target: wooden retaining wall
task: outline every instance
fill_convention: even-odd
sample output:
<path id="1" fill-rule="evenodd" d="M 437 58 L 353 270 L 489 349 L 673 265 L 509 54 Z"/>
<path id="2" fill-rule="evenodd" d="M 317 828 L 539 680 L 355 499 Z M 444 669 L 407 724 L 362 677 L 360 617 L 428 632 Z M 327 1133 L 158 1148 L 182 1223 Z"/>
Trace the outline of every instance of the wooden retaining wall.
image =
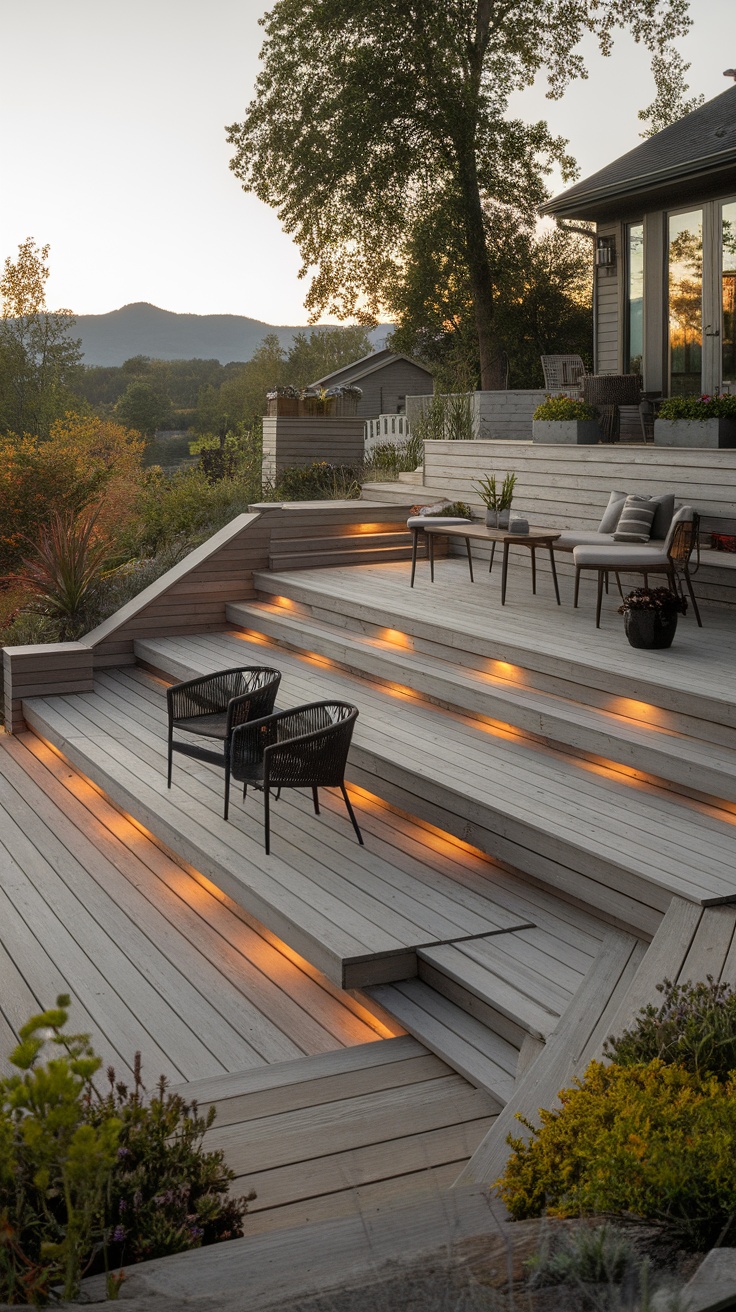
<path id="1" fill-rule="evenodd" d="M 736 533 L 736 450 L 655 447 L 650 445 L 606 444 L 591 446 L 555 445 L 507 441 L 431 442 L 425 445 L 424 490 L 427 501 L 440 495 L 469 502 L 480 517 L 485 511 L 474 484 L 487 473 L 502 479 L 508 471 L 517 475 L 513 507 L 526 516 L 532 525 L 582 531 L 596 530 L 611 491 L 617 489 L 648 496 L 674 491 L 677 503 L 690 504 L 701 514 L 701 535 L 706 545 L 711 528 Z M 704 550 L 696 586 L 697 597 L 720 604 L 736 605 L 736 556 Z M 558 568 L 564 573 L 572 571 L 571 557 L 559 553 Z"/>
<path id="2" fill-rule="evenodd" d="M 213 536 L 78 642 L 5 648 L 3 654 L 5 727 L 10 733 L 23 731 L 22 697 L 91 690 L 94 669 L 134 663 L 134 643 L 137 638 L 211 631 L 227 627 L 226 605 L 253 597 L 253 572 L 269 568 L 273 539 L 279 548 L 286 538 L 292 545 L 301 543 L 307 557 L 319 545 L 321 563 L 360 563 L 360 555 L 355 553 L 356 534 L 365 533 L 372 543 L 381 529 L 390 536 L 405 529 L 410 506 L 357 501 L 323 502 L 267 503 L 253 506 Z M 331 542 L 327 553 L 321 543 L 326 534 Z"/>
<path id="3" fill-rule="evenodd" d="M 289 417 L 285 416 L 274 417 L 268 416 L 263 418 L 263 454 L 262 471 L 264 481 L 273 481 L 286 467 L 305 466 L 319 460 L 338 465 L 359 466 L 363 461 L 365 420 L 361 417 L 328 416 Z"/>

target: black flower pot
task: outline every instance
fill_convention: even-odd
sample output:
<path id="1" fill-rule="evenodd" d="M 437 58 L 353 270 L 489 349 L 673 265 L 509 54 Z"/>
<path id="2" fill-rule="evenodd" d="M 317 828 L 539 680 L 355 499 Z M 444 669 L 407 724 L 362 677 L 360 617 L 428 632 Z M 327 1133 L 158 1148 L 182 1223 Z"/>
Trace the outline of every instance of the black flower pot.
<path id="1" fill-rule="evenodd" d="M 676 610 L 669 613 L 654 609 L 633 609 L 624 612 L 625 629 L 629 644 L 636 648 L 662 649 L 671 647 L 676 632 L 678 616 Z"/>

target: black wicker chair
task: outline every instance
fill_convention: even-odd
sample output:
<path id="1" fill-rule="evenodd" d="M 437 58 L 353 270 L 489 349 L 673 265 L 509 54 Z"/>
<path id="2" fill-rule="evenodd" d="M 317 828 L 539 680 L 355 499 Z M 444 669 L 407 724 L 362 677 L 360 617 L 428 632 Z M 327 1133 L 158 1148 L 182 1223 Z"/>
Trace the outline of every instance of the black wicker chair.
<path id="1" fill-rule="evenodd" d="M 272 712 L 281 678 L 281 671 L 268 667 L 241 667 L 220 671 L 177 684 L 167 689 L 168 731 L 168 769 L 167 786 L 171 788 L 173 751 L 222 766 L 227 764 L 231 735 L 235 727 L 251 720 L 259 719 Z M 222 745 L 216 748 L 186 741 L 176 741 L 173 734 L 177 731 L 219 741 Z M 228 776 L 226 772 L 225 819 L 227 815 Z"/>
<path id="2" fill-rule="evenodd" d="M 344 783 L 345 767 L 358 709 L 350 704 L 324 701 L 307 704 L 240 725 L 233 730 L 226 768 L 226 819 L 230 776 L 242 784 L 245 798 L 249 783 L 264 792 L 265 852 L 270 853 L 270 790 L 275 787 L 278 796 L 282 788 L 312 788 L 315 814 L 319 814 L 318 788 L 335 787 L 340 789 L 359 843 L 364 843 Z"/>

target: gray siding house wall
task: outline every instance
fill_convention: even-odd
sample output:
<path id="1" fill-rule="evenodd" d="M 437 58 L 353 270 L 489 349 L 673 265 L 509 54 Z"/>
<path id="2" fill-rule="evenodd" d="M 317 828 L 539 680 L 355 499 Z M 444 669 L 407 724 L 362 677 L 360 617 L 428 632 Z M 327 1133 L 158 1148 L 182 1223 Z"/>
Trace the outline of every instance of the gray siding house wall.
<path id="1" fill-rule="evenodd" d="M 381 414 L 404 413 L 407 395 L 425 395 L 433 393 L 433 379 L 430 371 L 405 356 L 384 350 L 366 357 L 315 381 L 311 386 L 327 387 L 345 385 L 352 383 L 361 388 L 363 394 L 356 413 L 363 418 L 376 418 Z"/>

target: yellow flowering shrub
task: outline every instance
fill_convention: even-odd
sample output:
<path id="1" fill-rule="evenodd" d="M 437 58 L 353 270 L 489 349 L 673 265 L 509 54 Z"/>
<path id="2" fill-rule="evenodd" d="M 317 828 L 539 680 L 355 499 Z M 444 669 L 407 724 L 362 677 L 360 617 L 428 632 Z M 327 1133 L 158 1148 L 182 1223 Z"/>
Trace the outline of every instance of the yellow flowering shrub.
<path id="1" fill-rule="evenodd" d="M 560 1094 L 561 1109 L 543 1112 L 540 1130 L 533 1129 L 531 1140 L 509 1139 L 513 1151 L 497 1187 L 514 1220 L 548 1214 L 560 1217 L 633 1214 L 645 1220 L 667 1222 L 684 1245 L 701 1248 L 736 1237 L 736 1073 L 723 1082 L 656 1059 L 647 1064 L 626 1067 L 592 1062 L 581 1081 Z"/>

